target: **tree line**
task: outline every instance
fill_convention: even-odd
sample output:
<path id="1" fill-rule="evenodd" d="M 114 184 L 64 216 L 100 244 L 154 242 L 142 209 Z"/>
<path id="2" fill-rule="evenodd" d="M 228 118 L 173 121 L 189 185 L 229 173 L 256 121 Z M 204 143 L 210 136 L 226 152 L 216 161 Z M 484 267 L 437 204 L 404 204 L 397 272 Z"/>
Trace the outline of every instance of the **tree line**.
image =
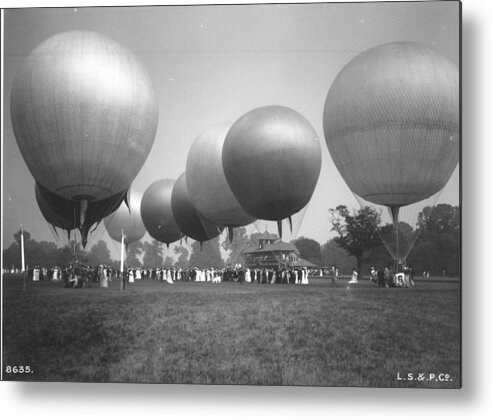
<path id="1" fill-rule="evenodd" d="M 391 266 L 392 260 L 376 231 L 376 212 L 368 207 L 351 211 L 344 205 L 329 210 L 333 216 L 331 223 L 336 236 L 322 245 L 314 239 L 302 237 L 292 241 L 299 251 L 301 257 L 320 267 L 337 266 L 341 274 L 349 274 L 355 267 L 361 275 L 368 275 L 371 266 L 377 267 L 386 265 Z M 190 251 L 183 242 L 173 247 L 177 260 L 165 255 L 165 245 L 154 239 L 150 242 L 138 241 L 128 245 L 126 251 L 126 267 L 153 267 L 166 266 L 207 268 L 212 267 L 223 267 L 227 265 L 244 264 L 242 253 L 248 248 L 256 245 L 258 238 L 264 234 L 256 232 L 248 235 L 245 227 L 235 229 L 233 240 L 222 240 L 218 237 L 201 244 L 195 241 L 190 244 Z M 418 226 L 420 233 L 406 262 L 413 267 L 415 274 L 427 271 L 432 275 L 442 275 L 444 269 L 447 275 L 456 276 L 460 274 L 460 212 L 459 207 L 446 204 L 440 204 L 434 207 L 427 207 L 418 215 Z M 38 242 L 30 236 L 29 232 L 24 231 L 24 238 L 26 261 L 31 266 L 66 266 L 73 262 L 74 251 L 82 263 L 93 266 L 103 264 L 118 268 L 121 262 L 112 259 L 106 242 L 101 240 L 86 251 L 81 248 L 80 244 L 73 242 L 61 248 L 52 242 L 44 241 Z M 3 253 L 3 268 L 20 267 L 20 231 L 13 235 L 15 240 Z"/>
<path id="2" fill-rule="evenodd" d="M 327 267 L 336 265 L 341 273 L 349 274 L 355 267 L 360 275 L 368 275 L 371 267 L 393 266 L 393 259 L 382 242 L 381 235 L 390 229 L 389 225 L 379 227 L 379 215 L 374 209 L 367 207 L 351 211 L 346 206 L 342 205 L 330 210 L 332 229 L 337 235 L 322 246 L 313 239 L 305 238 L 300 238 L 294 241 L 300 252 L 301 256 L 317 265 Z M 406 263 L 413 268 L 415 275 L 420 275 L 425 271 L 434 276 L 460 276 L 460 207 L 447 204 L 440 204 L 436 206 L 424 208 L 418 215 L 416 227 L 400 224 L 399 230 L 412 230 L 418 233 L 416 241 L 407 258 Z"/>

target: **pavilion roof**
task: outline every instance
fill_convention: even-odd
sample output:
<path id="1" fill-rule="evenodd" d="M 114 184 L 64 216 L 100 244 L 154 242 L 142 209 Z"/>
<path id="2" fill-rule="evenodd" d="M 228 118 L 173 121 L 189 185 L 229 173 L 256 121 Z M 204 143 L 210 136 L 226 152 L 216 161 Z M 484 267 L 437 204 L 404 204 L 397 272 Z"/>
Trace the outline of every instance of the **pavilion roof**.
<path id="1" fill-rule="evenodd" d="M 243 254 L 262 253 L 269 252 L 292 251 L 299 255 L 299 251 L 294 244 L 279 241 L 272 243 L 268 244 L 264 244 L 261 249 L 258 245 L 250 247 L 246 249 L 242 252 Z"/>

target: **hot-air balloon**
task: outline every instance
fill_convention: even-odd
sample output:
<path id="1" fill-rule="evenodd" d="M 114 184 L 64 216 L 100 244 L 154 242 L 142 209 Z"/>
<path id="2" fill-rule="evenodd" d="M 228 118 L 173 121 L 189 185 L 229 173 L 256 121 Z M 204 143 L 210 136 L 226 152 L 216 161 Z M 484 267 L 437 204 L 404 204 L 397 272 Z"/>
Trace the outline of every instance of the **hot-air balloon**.
<path id="1" fill-rule="evenodd" d="M 404 213 L 409 213 L 415 221 L 420 203 L 433 201 L 432 206 L 458 164 L 459 154 L 459 74 L 457 65 L 437 51 L 424 45 L 407 42 L 397 42 L 374 47 L 358 55 L 341 70 L 331 86 L 326 99 L 323 117 L 323 123 L 326 142 L 334 163 L 345 181 L 362 206 L 371 204 L 385 208 L 393 234 L 382 238 L 396 265 L 404 263 L 419 233 L 412 225 L 402 223 Z"/>
<path id="2" fill-rule="evenodd" d="M 189 196 L 195 208 L 203 215 L 221 228 L 227 227 L 230 240 L 232 240 L 233 232 L 232 228 L 250 225 L 256 218 L 246 213 L 238 202 L 231 190 L 225 176 L 222 163 L 223 144 L 229 127 L 218 127 L 207 131 L 196 138 L 189 151 L 186 163 L 186 180 Z"/>
<path id="3" fill-rule="evenodd" d="M 232 192 L 244 210 L 254 218 L 277 221 L 280 237 L 282 237 L 282 219 L 289 218 L 307 205 L 311 198 L 318 180 L 321 168 L 321 149 L 317 133 L 305 117 L 293 109 L 282 106 L 267 106 L 252 110 L 241 117 L 234 123 L 228 132 L 224 143 L 222 159 L 225 176 Z"/>
<path id="4" fill-rule="evenodd" d="M 188 237 L 202 243 L 216 237 L 221 233 L 221 229 L 211 221 L 201 214 L 197 210 L 192 203 L 189 194 L 186 181 L 186 173 L 183 173 L 176 181 L 173 188 L 171 198 L 171 205 L 175 220 L 182 233 Z"/>
<path id="5" fill-rule="evenodd" d="M 174 184 L 174 181 L 169 179 L 161 179 L 152 183 L 146 190 L 142 198 L 140 211 L 143 223 L 150 236 L 159 241 L 167 245 L 180 239 L 183 235 L 175 220 L 171 206 L 171 196 Z"/>
<path id="6" fill-rule="evenodd" d="M 104 225 L 109 236 L 116 241 L 121 241 L 123 231 L 123 242 L 127 245 L 141 239 L 145 235 L 146 230 L 141 217 L 140 210 L 142 198 L 142 193 L 133 190 L 130 190 L 128 201 L 128 207 L 126 203 L 121 203 L 117 210 L 112 214 L 104 218 Z"/>
<path id="7" fill-rule="evenodd" d="M 81 203 L 67 199 L 51 192 L 40 184 L 36 183 L 35 190 L 35 194 L 37 202 L 43 216 L 47 222 L 53 226 L 66 230 L 68 233 L 68 238 L 70 241 L 70 231 L 76 229 L 80 231 L 82 247 L 86 248 L 89 233 L 94 230 L 103 218 L 112 213 L 126 200 L 126 194 L 125 192 L 100 200 L 89 202 L 84 212 L 84 218 L 81 218 Z"/>
<path id="8" fill-rule="evenodd" d="M 18 146 L 29 169 L 37 182 L 51 192 L 65 199 L 80 203 L 81 219 L 84 219 L 87 203 L 110 199 L 127 191 L 131 183 L 142 166 L 152 146 L 157 128 L 158 112 L 156 97 L 149 77 L 145 69 L 131 52 L 105 36 L 94 32 L 75 31 L 61 33 L 46 40 L 28 55 L 16 75 L 11 94 L 11 119 Z"/>

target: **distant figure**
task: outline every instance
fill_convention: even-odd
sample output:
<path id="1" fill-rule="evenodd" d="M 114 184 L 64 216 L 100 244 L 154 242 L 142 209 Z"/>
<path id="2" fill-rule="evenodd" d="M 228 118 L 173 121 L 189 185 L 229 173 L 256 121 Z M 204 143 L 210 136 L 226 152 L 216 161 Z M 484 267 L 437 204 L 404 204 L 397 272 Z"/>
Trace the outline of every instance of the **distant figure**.
<path id="1" fill-rule="evenodd" d="M 79 277 L 77 274 L 75 269 L 70 273 L 69 282 L 69 287 L 76 288 L 79 286 Z"/>
<path id="2" fill-rule="evenodd" d="M 302 277 L 302 281 L 301 284 L 303 285 L 307 285 L 309 284 L 308 277 L 308 269 L 306 268 L 304 268 L 302 272 L 303 273 Z"/>
<path id="3" fill-rule="evenodd" d="M 354 268 L 353 267 L 351 279 L 348 283 L 349 284 L 357 284 L 358 282 L 358 273 L 356 269 Z"/>
<path id="4" fill-rule="evenodd" d="M 98 271 L 97 275 L 100 285 L 101 288 L 108 288 L 108 280 L 105 269 L 104 268 L 101 264 L 98 269 Z"/>
<path id="5" fill-rule="evenodd" d="M 411 271 L 409 267 L 405 265 L 404 270 L 404 277 L 403 286 L 407 288 L 410 288 L 411 286 Z"/>
<path id="6" fill-rule="evenodd" d="M 247 283 L 251 283 L 251 274 L 250 269 L 247 268 L 245 274 L 245 282 Z"/>
<path id="7" fill-rule="evenodd" d="M 374 267 L 371 267 L 370 274 L 370 281 L 376 283 L 378 282 L 378 274 Z"/>
<path id="8" fill-rule="evenodd" d="M 377 278 L 378 286 L 380 287 L 384 287 L 385 285 L 385 272 L 383 267 L 380 267 L 378 271 L 377 272 Z"/>
<path id="9" fill-rule="evenodd" d="M 385 287 L 390 287 L 391 281 L 391 274 L 390 270 L 386 265 L 384 268 L 384 279 Z"/>
<path id="10" fill-rule="evenodd" d="M 331 287 L 336 286 L 334 287 L 338 287 L 337 280 L 337 274 L 338 274 L 334 266 L 332 266 L 330 270 L 329 275 L 331 278 Z"/>
<path id="11" fill-rule="evenodd" d="M 121 273 L 121 277 L 120 290 L 125 290 L 127 283 L 128 285 L 128 281 L 129 271 L 127 270 L 123 270 Z"/>

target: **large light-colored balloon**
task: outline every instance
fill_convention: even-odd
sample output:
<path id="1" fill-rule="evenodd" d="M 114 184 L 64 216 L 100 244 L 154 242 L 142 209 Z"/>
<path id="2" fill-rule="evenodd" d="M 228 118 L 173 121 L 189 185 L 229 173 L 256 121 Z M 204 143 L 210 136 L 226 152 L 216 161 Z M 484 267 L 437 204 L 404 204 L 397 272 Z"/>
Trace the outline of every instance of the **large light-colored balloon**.
<path id="1" fill-rule="evenodd" d="M 221 232 L 220 228 L 211 221 L 197 211 L 190 199 L 186 181 L 186 175 L 184 172 L 176 181 L 172 191 L 171 201 L 171 205 L 174 217 L 182 233 L 190 238 L 200 242 L 206 241 L 218 236 Z"/>
<path id="2" fill-rule="evenodd" d="M 174 184 L 174 181 L 169 179 L 160 179 L 151 184 L 144 193 L 142 198 L 140 211 L 143 222 L 150 236 L 159 241 L 168 245 L 180 239 L 183 235 L 178 226 L 174 217 L 171 205 L 171 196 Z"/>
<path id="3" fill-rule="evenodd" d="M 67 199 L 76 201 L 83 200 L 92 201 L 104 199 L 127 190 L 143 164 L 153 144 L 157 126 L 158 114 L 157 102 L 149 76 L 144 68 L 132 53 L 105 36 L 93 32 L 73 31 L 58 34 L 46 40 L 30 53 L 17 73 L 12 89 L 10 102 L 12 124 L 20 151 L 36 181 L 53 192 Z"/>
<path id="4" fill-rule="evenodd" d="M 245 212 L 233 194 L 225 177 L 222 162 L 222 154 L 224 141 L 228 130 L 227 126 L 209 130 L 196 138 L 189 151 L 186 164 L 186 180 L 190 199 L 198 211 L 219 226 L 224 227 L 238 227 L 248 225 L 256 219 Z"/>
<path id="5" fill-rule="evenodd" d="M 139 240 L 145 235 L 146 231 L 140 213 L 142 194 L 131 189 L 129 196 L 128 207 L 126 203 L 122 203 L 115 213 L 108 216 L 104 219 L 104 223 L 109 236 L 116 241 L 121 241 L 122 231 L 124 235 L 124 243 L 129 244 Z"/>
<path id="6" fill-rule="evenodd" d="M 358 55 L 343 68 L 331 86 L 326 99 L 323 120 L 326 143 L 336 166 L 349 187 L 354 193 L 368 201 L 395 209 L 430 197 L 444 187 L 459 162 L 459 73 L 456 65 L 437 51 L 421 44 L 398 42 L 375 47 Z"/>
<path id="7" fill-rule="evenodd" d="M 282 106 L 267 106 L 252 110 L 241 117 L 234 123 L 227 134 L 224 144 L 222 157 L 224 172 L 229 185 L 241 206 L 250 214 L 258 219 L 281 220 L 295 214 L 307 205 L 314 191 L 321 170 L 321 148 L 317 134 L 307 119 L 295 110 Z"/>

